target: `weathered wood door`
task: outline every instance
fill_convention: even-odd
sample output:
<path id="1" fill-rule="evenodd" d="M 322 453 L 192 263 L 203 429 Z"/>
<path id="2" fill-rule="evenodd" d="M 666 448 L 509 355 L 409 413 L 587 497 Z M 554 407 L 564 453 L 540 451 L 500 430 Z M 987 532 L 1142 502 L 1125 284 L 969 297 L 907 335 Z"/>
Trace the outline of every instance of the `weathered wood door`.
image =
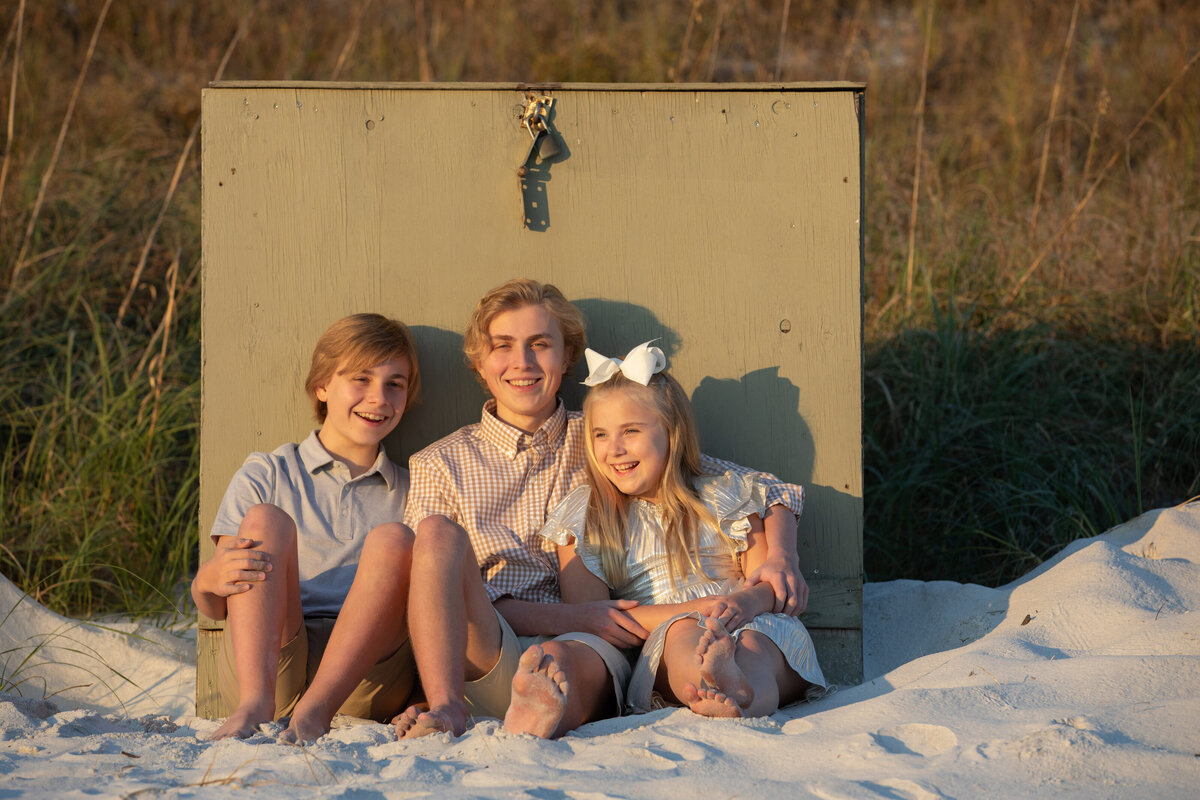
<path id="1" fill-rule="evenodd" d="M 375 311 L 403 319 L 415 329 L 422 364 L 424 401 L 407 416 L 387 448 L 396 459 L 477 418 L 484 396 L 462 362 L 461 335 L 470 310 L 484 291 L 513 276 L 554 283 L 586 313 L 592 347 L 617 356 L 643 340 L 658 338 L 676 376 L 692 394 L 706 451 L 805 485 L 809 503 L 801 520 L 799 553 L 813 595 L 806 617 L 828 677 L 844 685 L 861 679 L 861 181 L 862 86 L 857 84 L 680 85 L 404 85 L 225 83 L 206 89 L 203 100 L 203 379 L 200 531 L 202 558 L 212 552 L 207 533 L 226 483 L 248 453 L 303 438 L 314 425 L 302 385 L 312 344 L 329 322 L 350 312 Z M 519 118 L 530 97 L 551 96 L 550 129 L 563 152 L 518 174 L 532 140 Z M 198 713 L 224 714 L 211 682 L 217 624 L 201 619 Z M 583 391 L 571 384 L 565 394 L 576 409 Z"/>

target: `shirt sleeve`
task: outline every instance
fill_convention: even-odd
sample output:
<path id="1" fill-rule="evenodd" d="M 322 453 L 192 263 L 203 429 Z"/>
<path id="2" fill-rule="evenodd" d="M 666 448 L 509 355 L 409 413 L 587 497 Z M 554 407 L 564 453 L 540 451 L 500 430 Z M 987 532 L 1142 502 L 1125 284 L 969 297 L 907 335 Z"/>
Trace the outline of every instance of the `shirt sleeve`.
<path id="1" fill-rule="evenodd" d="M 792 511 L 795 516 L 799 517 L 803 510 L 804 500 L 804 491 L 801 486 L 787 483 L 770 473 L 753 470 L 723 459 L 701 455 L 701 468 L 712 474 L 733 473 L 739 475 L 753 475 L 765 491 L 765 504 L 767 508 L 776 505 L 783 505 Z"/>
<path id="2" fill-rule="evenodd" d="M 435 453 L 419 453 L 410 458 L 409 468 L 410 476 L 410 486 L 404 520 L 405 524 L 414 530 L 421 521 L 430 516 L 441 515 L 454 522 L 459 522 L 458 506 L 454 486 L 447 463 Z"/>
<path id="3" fill-rule="evenodd" d="M 587 569 L 612 589 L 612 582 L 604 575 L 603 565 L 599 555 L 591 546 L 587 536 L 586 521 L 588 503 L 590 496 L 590 487 L 586 484 L 577 488 L 567 495 L 551 513 L 539 534 L 544 539 L 561 547 L 573 544 L 576 553 Z"/>
<path id="4" fill-rule="evenodd" d="M 222 536 L 237 536 L 242 522 L 249 509 L 256 505 L 275 502 L 276 468 L 264 453 L 252 453 L 232 478 L 219 507 L 210 534 L 214 543 Z"/>

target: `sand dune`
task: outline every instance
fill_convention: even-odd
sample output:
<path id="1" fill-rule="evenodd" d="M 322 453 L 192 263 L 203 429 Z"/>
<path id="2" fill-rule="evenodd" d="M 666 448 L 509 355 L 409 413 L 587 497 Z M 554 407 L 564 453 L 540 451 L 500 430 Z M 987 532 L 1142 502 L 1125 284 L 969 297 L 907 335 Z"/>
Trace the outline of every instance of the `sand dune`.
<path id="1" fill-rule="evenodd" d="M 996 589 L 945 582 L 894 581 L 865 587 L 865 683 L 765 719 L 713 721 L 677 709 L 594 723 L 554 743 L 508 735 L 493 721 L 482 721 L 462 737 L 397 742 L 386 725 L 341 726 L 310 748 L 277 745 L 268 731 L 247 741 L 202 742 L 216 724 L 191 716 L 193 640 L 131 623 L 114 623 L 109 631 L 60 617 L 25 599 L 8 581 L 0 582 L 0 671 L 17 689 L 0 696 L 0 797 L 217 797 L 235 788 L 243 797 L 473 797 L 596 800 L 603 798 L 989 798 L 993 797 L 1194 798 L 1200 783 L 1200 503 L 1148 513 L 1099 537 L 1079 541 L 1019 581 Z"/>

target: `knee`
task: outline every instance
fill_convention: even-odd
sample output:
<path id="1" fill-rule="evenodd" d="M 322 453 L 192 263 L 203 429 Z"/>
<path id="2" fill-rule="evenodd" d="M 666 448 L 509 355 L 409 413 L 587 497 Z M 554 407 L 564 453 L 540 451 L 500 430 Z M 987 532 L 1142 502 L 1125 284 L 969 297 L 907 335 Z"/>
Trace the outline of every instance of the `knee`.
<path id="1" fill-rule="evenodd" d="M 266 503 L 253 506 L 247 511 L 239 528 L 239 536 L 262 542 L 264 549 L 274 550 L 281 547 L 294 546 L 296 539 L 296 526 L 294 520 L 284 511 L 276 505 Z"/>
<path id="2" fill-rule="evenodd" d="M 434 515 L 424 519 L 417 525 L 414 537 L 413 548 L 417 558 L 452 558 L 465 552 L 471 548 L 469 536 L 461 526 L 440 515 Z"/>
<path id="3" fill-rule="evenodd" d="M 368 534 L 364 542 L 361 559 L 363 563 L 376 563 L 392 565 L 407 562 L 412 558 L 415 536 L 408 527 L 398 523 L 388 523 L 372 529 Z"/>
<path id="4" fill-rule="evenodd" d="M 682 640 L 691 640 L 699 637 L 699 632 L 696 618 L 690 615 L 686 615 L 670 624 L 665 633 L 664 640 L 673 644 Z"/>

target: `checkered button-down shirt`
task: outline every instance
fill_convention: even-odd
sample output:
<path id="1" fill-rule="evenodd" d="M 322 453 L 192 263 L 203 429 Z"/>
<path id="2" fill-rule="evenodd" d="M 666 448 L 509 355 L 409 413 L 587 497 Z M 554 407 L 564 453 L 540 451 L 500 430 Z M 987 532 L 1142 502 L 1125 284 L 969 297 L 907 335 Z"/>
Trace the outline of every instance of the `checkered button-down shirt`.
<path id="1" fill-rule="evenodd" d="M 410 457 L 412 480 L 405 520 L 411 528 L 428 516 L 440 514 L 462 526 L 470 535 L 490 601 L 506 596 L 529 602 L 562 602 L 557 580 L 558 564 L 554 546 L 537 535 L 551 511 L 572 490 L 586 481 L 582 412 L 567 412 L 561 402 L 552 416 L 532 435 L 500 421 L 495 415 L 495 400 L 487 401 L 479 424 L 468 425 Z"/>
<path id="2" fill-rule="evenodd" d="M 584 423 L 582 412 L 567 412 L 560 401 L 555 413 L 533 434 L 528 434 L 497 419 L 494 400 L 487 401 L 479 424 L 468 425 L 410 457 L 411 485 L 404 522 L 413 528 L 426 517 L 440 514 L 462 526 L 468 532 L 491 602 L 506 596 L 529 602 L 561 602 L 556 545 L 538 535 L 550 514 L 572 490 L 586 481 Z M 783 504 L 798 515 L 802 509 L 802 491 L 764 472 L 761 477 L 767 487 L 767 505 Z M 719 459 L 702 456 L 703 470 L 717 474 L 730 470 L 744 474 L 752 471 Z"/>

